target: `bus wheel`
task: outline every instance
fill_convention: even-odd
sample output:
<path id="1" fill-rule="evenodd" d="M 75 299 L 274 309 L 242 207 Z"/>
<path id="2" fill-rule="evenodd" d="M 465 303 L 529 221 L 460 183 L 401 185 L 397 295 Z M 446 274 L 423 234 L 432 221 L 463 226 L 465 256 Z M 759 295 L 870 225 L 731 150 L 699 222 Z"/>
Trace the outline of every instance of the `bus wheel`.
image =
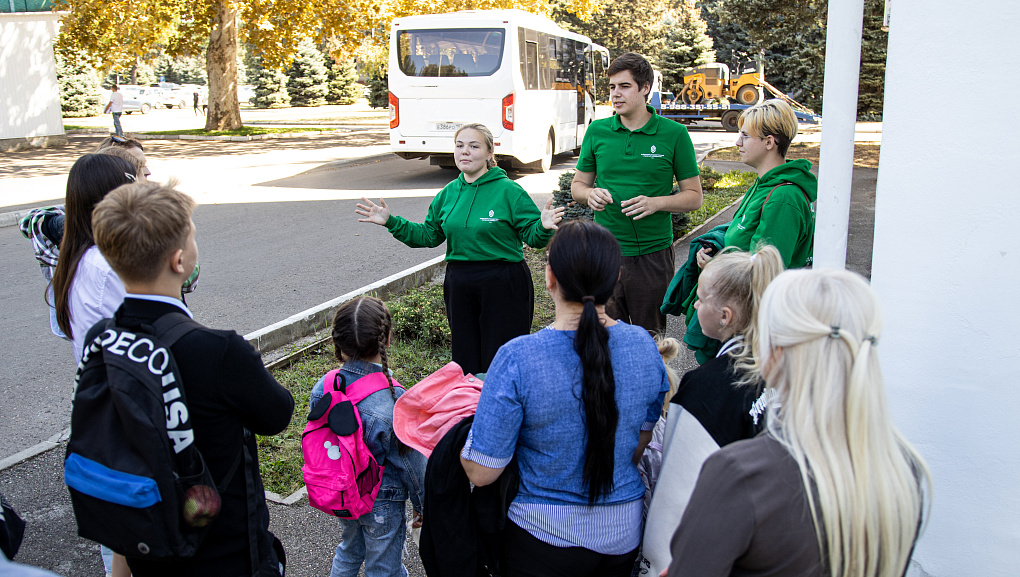
<path id="1" fill-rule="evenodd" d="M 737 121 L 741 111 L 731 110 L 724 113 L 721 118 L 722 125 L 725 130 L 729 132 L 738 132 L 738 126 Z"/>
<path id="2" fill-rule="evenodd" d="M 546 148 L 545 153 L 541 161 L 541 164 L 539 168 L 542 173 L 548 172 L 551 168 L 554 148 L 553 136 L 551 132 L 547 137 Z"/>

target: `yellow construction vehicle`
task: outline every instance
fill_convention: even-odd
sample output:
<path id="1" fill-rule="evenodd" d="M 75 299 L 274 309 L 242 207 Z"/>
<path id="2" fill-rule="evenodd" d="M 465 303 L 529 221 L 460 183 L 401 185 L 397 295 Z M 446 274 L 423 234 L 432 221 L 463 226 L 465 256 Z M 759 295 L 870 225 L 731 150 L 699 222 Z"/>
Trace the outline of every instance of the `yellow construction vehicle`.
<path id="1" fill-rule="evenodd" d="M 760 58 L 742 64 L 739 68 L 740 73 L 731 75 L 728 65 L 717 62 L 703 65 L 684 71 L 684 85 L 680 91 L 680 98 L 684 104 L 698 104 L 714 99 L 724 99 L 738 104 L 753 105 L 763 100 L 764 72 L 763 64 Z"/>

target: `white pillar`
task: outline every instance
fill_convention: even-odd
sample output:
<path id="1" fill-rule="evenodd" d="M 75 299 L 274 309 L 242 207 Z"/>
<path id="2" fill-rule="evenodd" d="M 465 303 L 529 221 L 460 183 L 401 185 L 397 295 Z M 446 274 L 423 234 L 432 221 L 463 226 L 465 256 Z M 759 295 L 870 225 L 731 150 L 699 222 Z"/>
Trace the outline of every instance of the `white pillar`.
<path id="1" fill-rule="evenodd" d="M 863 20 L 864 0 L 840 0 L 828 2 L 824 82 L 822 143 L 819 162 L 819 183 L 814 244 L 814 268 L 845 268 L 851 190 Z"/>

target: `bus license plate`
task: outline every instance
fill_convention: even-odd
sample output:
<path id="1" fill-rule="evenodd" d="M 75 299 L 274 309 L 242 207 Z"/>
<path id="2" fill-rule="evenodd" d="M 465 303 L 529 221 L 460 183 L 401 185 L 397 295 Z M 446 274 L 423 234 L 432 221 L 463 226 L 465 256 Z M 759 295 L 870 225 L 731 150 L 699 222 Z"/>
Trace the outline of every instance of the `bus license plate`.
<path id="1" fill-rule="evenodd" d="M 460 123 L 444 122 L 437 122 L 436 125 L 436 131 L 454 131 L 460 127 Z"/>

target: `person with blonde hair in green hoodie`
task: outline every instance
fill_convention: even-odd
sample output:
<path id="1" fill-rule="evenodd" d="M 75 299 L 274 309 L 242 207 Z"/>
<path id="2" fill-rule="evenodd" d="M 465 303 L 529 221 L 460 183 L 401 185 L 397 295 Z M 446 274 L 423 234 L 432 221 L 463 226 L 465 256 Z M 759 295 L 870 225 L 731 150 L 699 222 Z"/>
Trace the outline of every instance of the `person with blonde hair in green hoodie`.
<path id="1" fill-rule="evenodd" d="M 812 165 L 806 159 L 786 160 L 787 151 L 798 130 L 798 122 L 793 110 L 785 101 L 776 99 L 766 101 L 744 111 L 738 119 L 739 134 L 736 142 L 742 161 L 754 168 L 759 176 L 746 193 L 725 234 L 725 246 L 750 251 L 763 243 L 777 247 L 787 268 L 803 268 L 811 265 L 813 253 L 813 237 L 815 221 L 814 203 L 817 198 L 817 178 L 810 172 Z M 708 251 L 702 248 L 696 256 L 701 269 L 712 258 Z"/>
<path id="2" fill-rule="evenodd" d="M 467 373 L 485 373 L 499 347 L 510 340 L 530 332 L 534 309 L 534 287 L 530 271 L 524 261 L 522 242 L 534 248 L 542 248 L 549 242 L 566 209 L 553 207 L 551 198 L 541 211 L 525 190 L 496 166 L 492 132 L 480 123 L 462 125 L 454 135 L 454 159 L 462 174 L 433 197 L 424 223 L 416 223 L 392 214 L 383 198 L 376 204 L 364 197 L 357 207 L 358 220 L 385 226 L 396 239 L 411 247 L 434 247 L 446 242 L 447 269 L 444 284 L 444 299 L 451 332 L 452 359 Z"/>
<path id="3" fill-rule="evenodd" d="M 786 160 L 787 151 L 798 130 L 797 118 L 789 103 L 774 98 L 747 109 L 738 118 L 739 133 L 736 142 L 742 161 L 755 169 L 759 176 L 745 194 L 731 222 L 694 239 L 687 264 L 680 268 L 667 290 L 661 310 L 665 314 L 685 314 L 687 327 L 683 340 L 701 364 L 714 357 L 721 343 L 703 333 L 694 306 L 699 273 L 715 255 L 725 248 L 732 247 L 752 253 L 767 244 L 779 250 L 785 269 L 811 267 L 813 257 L 813 239 L 815 223 L 814 203 L 817 198 L 817 178 L 810 171 L 813 165 L 806 159 Z"/>

